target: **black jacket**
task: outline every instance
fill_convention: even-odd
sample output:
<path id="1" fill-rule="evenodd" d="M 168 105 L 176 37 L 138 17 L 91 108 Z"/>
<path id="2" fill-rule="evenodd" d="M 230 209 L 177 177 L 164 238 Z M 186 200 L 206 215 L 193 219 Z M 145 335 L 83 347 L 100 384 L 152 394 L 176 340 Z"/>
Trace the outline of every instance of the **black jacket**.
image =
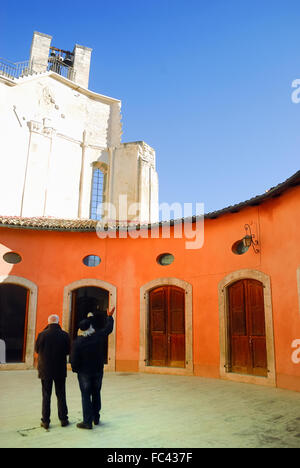
<path id="1" fill-rule="evenodd" d="M 59 324 L 50 324 L 44 331 L 39 334 L 35 346 L 35 350 L 38 354 L 38 375 L 40 379 L 62 379 L 67 377 L 67 355 L 70 354 L 70 339 L 68 334 L 62 330 Z"/>
<path id="2" fill-rule="evenodd" d="M 70 360 L 73 372 L 78 373 L 83 373 L 89 375 L 93 375 L 102 372 L 104 367 L 104 357 L 105 355 L 104 348 L 106 340 L 104 339 L 113 331 L 114 321 L 112 317 L 108 315 L 106 326 L 102 329 L 97 331 L 91 335 L 86 337 L 82 336 L 76 338 L 73 344 L 71 354 Z"/>

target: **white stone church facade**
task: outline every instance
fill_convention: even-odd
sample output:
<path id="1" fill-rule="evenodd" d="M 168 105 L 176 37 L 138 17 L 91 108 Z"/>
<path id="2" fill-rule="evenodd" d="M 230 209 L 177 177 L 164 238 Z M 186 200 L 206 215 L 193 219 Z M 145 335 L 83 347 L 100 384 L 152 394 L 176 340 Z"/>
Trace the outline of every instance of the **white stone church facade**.
<path id="1" fill-rule="evenodd" d="M 105 96 L 88 89 L 91 56 L 92 50 L 76 44 L 72 53 L 51 46 L 52 38 L 45 34 L 34 32 L 29 60 L 17 69 L 17 64 L 0 64 L 0 122 L 1 146 L 0 171 L 1 175 L 0 194 L 0 211 L 1 215 L 29 217 L 50 217 L 68 219 L 100 219 L 113 223 L 131 222 L 144 223 L 158 222 L 158 176 L 156 170 L 155 151 L 144 142 L 122 143 L 121 104 L 120 100 Z M 124 213 L 118 204 L 125 195 L 128 210 Z M 97 212 L 97 205 L 102 202 L 107 204 L 105 212 Z"/>

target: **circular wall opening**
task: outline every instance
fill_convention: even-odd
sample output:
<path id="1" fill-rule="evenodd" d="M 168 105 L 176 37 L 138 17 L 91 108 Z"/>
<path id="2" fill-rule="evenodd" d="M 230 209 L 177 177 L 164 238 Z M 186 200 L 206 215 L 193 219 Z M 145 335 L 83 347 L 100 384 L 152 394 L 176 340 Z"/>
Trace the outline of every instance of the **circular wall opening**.
<path id="1" fill-rule="evenodd" d="M 11 264 L 17 264 L 21 262 L 22 261 L 22 257 L 17 253 L 13 252 L 7 252 L 7 253 L 3 255 L 3 260 L 8 263 Z"/>
<path id="2" fill-rule="evenodd" d="M 85 257 L 84 257 L 83 261 L 84 265 L 90 267 L 94 267 L 98 266 L 101 262 L 101 258 L 99 256 L 95 255 L 89 255 Z"/>
<path id="3" fill-rule="evenodd" d="M 156 260 L 158 264 L 162 266 L 166 266 L 171 264 L 173 263 L 175 259 L 173 255 L 169 253 L 165 253 L 160 255 L 159 255 Z"/>

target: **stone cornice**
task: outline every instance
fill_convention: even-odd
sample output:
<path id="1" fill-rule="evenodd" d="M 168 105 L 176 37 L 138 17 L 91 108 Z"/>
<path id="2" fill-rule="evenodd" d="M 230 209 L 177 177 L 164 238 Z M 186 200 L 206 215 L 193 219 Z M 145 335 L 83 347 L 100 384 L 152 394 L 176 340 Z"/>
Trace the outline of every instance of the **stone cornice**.
<path id="1" fill-rule="evenodd" d="M 122 102 L 118 99 L 103 95 L 95 92 L 83 87 L 72 81 L 52 71 L 46 71 L 48 72 L 37 73 L 33 75 L 21 77 L 16 79 L 14 79 L 0 75 L 0 80 L 11 86 L 15 86 L 20 85 L 26 82 L 38 79 L 42 77 L 48 76 L 62 83 L 76 91 L 90 98 L 90 99 L 109 104 L 119 104 Z"/>

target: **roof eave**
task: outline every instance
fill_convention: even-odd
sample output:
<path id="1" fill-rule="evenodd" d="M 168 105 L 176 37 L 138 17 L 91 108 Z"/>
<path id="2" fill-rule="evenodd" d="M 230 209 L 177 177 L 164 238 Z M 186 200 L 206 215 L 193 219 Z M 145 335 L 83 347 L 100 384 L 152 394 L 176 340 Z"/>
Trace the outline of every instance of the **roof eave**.
<path id="1" fill-rule="evenodd" d="M 94 232 L 101 229 L 99 229 L 98 221 L 88 219 L 84 220 L 80 219 L 73 220 L 49 218 L 25 218 L 14 216 L 0 216 L 0 227 L 5 228 L 51 231 L 86 232 Z M 237 213 L 246 208 L 258 206 L 263 203 L 279 197 L 285 192 L 290 189 L 300 185 L 300 171 L 299 171 L 284 182 L 272 188 L 260 196 L 254 197 L 244 202 L 235 205 L 229 206 L 223 209 L 205 214 L 204 219 L 215 219 L 225 215 Z M 190 222 L 193 223 L 204 218 L 200 216 L 193 216 L 189 218 L 173 219 L 152 224 L 121 225 L 113 226 L 111 225 L 102 227 L 102 231 L 124 231 L 150 229 L 160 228 L 167 224 L 173 226 L 177 224 Z"/>

